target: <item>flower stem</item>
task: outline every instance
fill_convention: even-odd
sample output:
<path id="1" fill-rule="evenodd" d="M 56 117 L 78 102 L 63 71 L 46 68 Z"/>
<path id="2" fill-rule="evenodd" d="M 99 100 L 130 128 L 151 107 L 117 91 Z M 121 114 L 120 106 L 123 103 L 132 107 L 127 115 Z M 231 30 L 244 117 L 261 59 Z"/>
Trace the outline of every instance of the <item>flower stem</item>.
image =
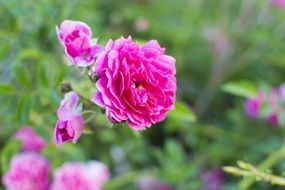
<path id="1" fill-rule="evenodd" d="M 61 91 L 62 93 L 66 93 L 72 91 L 73 91 L 77 93 L 82 102 L 84 102 L 84 105 L 88 107 L 92 107 L 97 109 L 98 110 L 99 110 L 97 106 L 90 100 L 92 99 L 89 99 L 84 96 L 74 89 L 72 87 L 70 83 L 68 82 L 64 83 L 62 83 L 60 89 L 61 87 Z"/>
<path id="2" fill-rule="evenodd" d="M 267 157 L 257 168 L 262 171 L 266 171 L 268 170 L 282 159 L 285 157 L 285 142 L 284 142 L 280 149 L 276 152 L 274 152 Z M 239 184 L 239 189 L 242 190 L 246 190 L 250 189 L 250 188 L 256 179 L 253 175 L 252 177 L 244 178 Z M 281 181 L 285 179 L 276 178 L 279 176 L 272 176 L 268 174 L 267 173 L 267 178 L 269 175 L 269 179 L 268 179 L 264 181 L 268 181 L 272 183 L 272 179 L 274 183 L 274 184 L 281 185 L 285 186 L 285 184 L 283 184 L 283 181 Z M 261 178 L 264 179 L 266 178 Z"/>
<path id="3" fill-rule="evenodd" d="M 244 163 L 246 162 L 239 161 L 238 164 L 240 168 L 232 167 L 227 166 L 222 168 L 224 171 L 238 176 L 249 177 L 246 179 L 259 180 L 257 181 L 261 180 L 266 181 L 272 184 L 281 186 L 285 186 L 285 178 L 270 174 L 262 171 L 249 163 Z M 243 169 L 240 169 L 241 168 Z"/>

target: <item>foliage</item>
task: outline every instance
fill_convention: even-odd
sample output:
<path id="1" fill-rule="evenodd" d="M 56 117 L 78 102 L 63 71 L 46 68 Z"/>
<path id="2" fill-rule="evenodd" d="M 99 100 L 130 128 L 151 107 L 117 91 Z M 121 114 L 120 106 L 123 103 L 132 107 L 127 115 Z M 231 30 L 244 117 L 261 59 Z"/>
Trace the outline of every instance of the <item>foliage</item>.
<path id="1" fill-rule="evenodd" d="M 31 126 L 50 143 L 43 153 L 51 162 L 54 169 L 64 162 L 77 160 L 84 161 L 93 159 L 102 161 L 110 167 L 113 179 L 106 185 L 106 189 L 134 189 L 137 176 L 152 175 L 178 189 L 199 189 L 203 184 L 201 172 L 214 168 L 220 168 L 225 165 L 234 165 L 238 159 L 258 165 L 282 146 L 284 128 L 272 128 L 266 121 L 248 119 L 244 113 L 244 97 L 252 97 L 260 86 L 278 86 L 284 81 L 285 63 L 285 40 L 284 10 L 272 6 L 269 1 L 251 0 L 237 0 L 233 1 L 223 0 L 176 0 L 126 0 L 122 1 L 100 0 L 96 1 L 62 0 L 58 1 L 54 0 L 0 0 L 0 81 L 0 141 L 2 170 L 6 171 L 9 158 L 17 149 L 18 144 L 9 140 L 17 129 L 27 125 Z M 89 24 L 94 32 L 93 36 L 101 36 L 99 43 L 105 44 L 109 37 L 115 39 L 121 36 L 132 35 L 139 43 L 156 38 L 169 54 L 176 58 L 178 90 L 176 106 L 165 121 L 142 132 L 134 132 L 124 125 L 111 126 L 106 119 L 104 114 L 97 110 L 95 114 L 88 112 L 85 116 L 90 120 L 86 125 L 87 129 L 76 145 L 68 144 L 58 149 L 53 143 L 53 130 L 56 120 L 56 110 L 63 95 L 60 90 L 61 83 L 70 82 L 75 90 L 89 98 L 95 90 L 94 84 L 87 80 L 82 80 L 82 74 L 67 65 L 62 49 L 56 38 L 55 27 L 67 18 L 84 21 Z M 241 179 L 227 175 L 224 189 L 228 190 L 237 189 L 247 178 Z M 271 164 L 269 168 L 274 174 L 282 176 L 285 168 L 283 156 Z M 272 189 L 277 190 L 283 188 L 264 182 L 251 183 L 249 189 L 267 190 Z"/>

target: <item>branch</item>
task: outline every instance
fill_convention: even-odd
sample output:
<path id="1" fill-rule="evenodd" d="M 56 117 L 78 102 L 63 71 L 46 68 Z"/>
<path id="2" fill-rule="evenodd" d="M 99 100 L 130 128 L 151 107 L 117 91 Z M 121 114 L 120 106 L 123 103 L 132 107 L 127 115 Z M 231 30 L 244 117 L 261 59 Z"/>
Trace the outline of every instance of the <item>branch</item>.
<path id="1" fill-rule="evenodd" d="M 228 173 L 238 176 L 249 177 L 246 179 L 257 180 L 255 181 L 260 181 L 260 180 L 268 182 L 274 185 L 285 186 L 285 178 L 268 173 L 262 171 L 258 168 L 249 163 L 244 162 L 242 161 L 238 161 L 237 163 L 239 167 L 239 168 L 228 166 L 223 167 L 223 170 Z"/>

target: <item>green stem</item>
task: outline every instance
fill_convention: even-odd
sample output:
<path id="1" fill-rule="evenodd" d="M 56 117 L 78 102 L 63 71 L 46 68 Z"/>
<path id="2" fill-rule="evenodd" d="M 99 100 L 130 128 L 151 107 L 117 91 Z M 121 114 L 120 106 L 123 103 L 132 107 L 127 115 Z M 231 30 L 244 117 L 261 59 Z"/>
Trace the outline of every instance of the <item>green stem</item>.
<path id="1" fill-rule="evenodd" d="M 261 171 L 266 171 L 268 170 L 282 159 L 285 157 L 285 142 L 284 142 L 280 149 L 276 152 L 273 153 L 268 156 L 258 167 Z M 247 177 L 249 178 L 244 178 L 239 184 L 239 189 L 242 190 L 246 190 L 250 189 L 250 188 L 253 184 L 255 182 L 255 178 L 253 177 Z"/>
<path id="2" fill-rule="evenodd" d="M 89 108 L 91 107 L 92 108 L 97 111 L 100 111 L 100 108 L 94 104 L 91 100 L 92 99 L 89 99 L 84 96 L 74 89 L 72 87 L 70 83 L 62 83 L 61 86 L 61 91 L 64 93 L 68 92 L 73 91 L 77 93 L 82 102 L 84 102 L 84 105 Z"/>
<path id="3" fill-rule="evenodd" d="M 232 174 L 238 176 L 249 177 L 252 179 L 257 180 L 261 180 L 266 181 L 272 184 L 281 186 L 285 186 L 285 178 L 270 174 L 263 172 L 257 168 L 251 165 L 251 167 L 249 170 L 246 170 L 233 167 L 223 167 L 223 169 L 224 171 Z M 251 164 L 246 163 L 245 164 L 249 165 Z"/>

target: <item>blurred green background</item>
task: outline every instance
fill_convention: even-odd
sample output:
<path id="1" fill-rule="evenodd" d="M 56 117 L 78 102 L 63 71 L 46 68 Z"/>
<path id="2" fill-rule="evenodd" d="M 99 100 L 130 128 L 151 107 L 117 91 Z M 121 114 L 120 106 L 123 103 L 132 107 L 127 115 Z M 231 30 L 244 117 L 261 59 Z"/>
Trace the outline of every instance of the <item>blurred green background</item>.
<path id="1" fill-rule="evenodd" d="M 119 0 L 115 1 L 107 0 L 0 0 L 0 150 L 6 143 L 17 129 L 23 126 L 31 126 L 51 144 L 44 152 L 45 156 L 50 159 L 53 167 L 59 167 L 63 162 L 76 160 L 83 161 L 93 159 L 103 161 L 109 166 L 113 177 L 107 189 L 136 189 L 136 179 L 138 175 L 151 175 L 179 190 L 200 190 L 205 184 L 201 176 L 202 172 L 228 165 L 235 165 L 237 160 L 243 160 L 258 164 L 281 146 L 284 132 L 283 128 L 274 128 L 264 121 L 250 120 L 244 114 L 244 97 L 238 96 L 256 90 L 260 85 L 277 86 L 284 82 L 285 64 L 285 10 L 271 5 L 269 0 Z M 176 58 L 178 90 L 176 108 L 165 121 L 142 132 L 134 132 L 125 125 L 110 127 L 103 113 L 96 113 L 96 117 L 86 124 L 95 133 L 83 135 L 77 144 L 67 144 L 58 150 L 52 143 L 53 128 L 56 121 L 56 110 L 63 95 L 60 91 L 60 83 L 68 82 L 86 97 L 90 97 L 95 90 L 95 86 L 75 69 L 65 65 L 63 50 L 56 38 L 55 27 L 66 19 L 79 20 L 85 22 L 92 28 L 94 37 L 99 37 L 99 43 L 104 45 L 109 38 L 116 39 L 122 36 L 131 36 L 140 43 L 153 39 L 158 40 L 162 47 L 166 47 L 166 53 Z M 241 178 L 225 175 L 225 181 L 222 188 L 213 190 L 231 190 L 238 189 Z M 257 182 L 250 189 L 264 190 L 272 189 L 277 190 L 282 188 L 263 182 Z M 282 175 L 285 168 L 285 162 L 280 162 L 273 167 L 274 173 Z M 2 166 L 7 163 L 2 158 Z"/>

